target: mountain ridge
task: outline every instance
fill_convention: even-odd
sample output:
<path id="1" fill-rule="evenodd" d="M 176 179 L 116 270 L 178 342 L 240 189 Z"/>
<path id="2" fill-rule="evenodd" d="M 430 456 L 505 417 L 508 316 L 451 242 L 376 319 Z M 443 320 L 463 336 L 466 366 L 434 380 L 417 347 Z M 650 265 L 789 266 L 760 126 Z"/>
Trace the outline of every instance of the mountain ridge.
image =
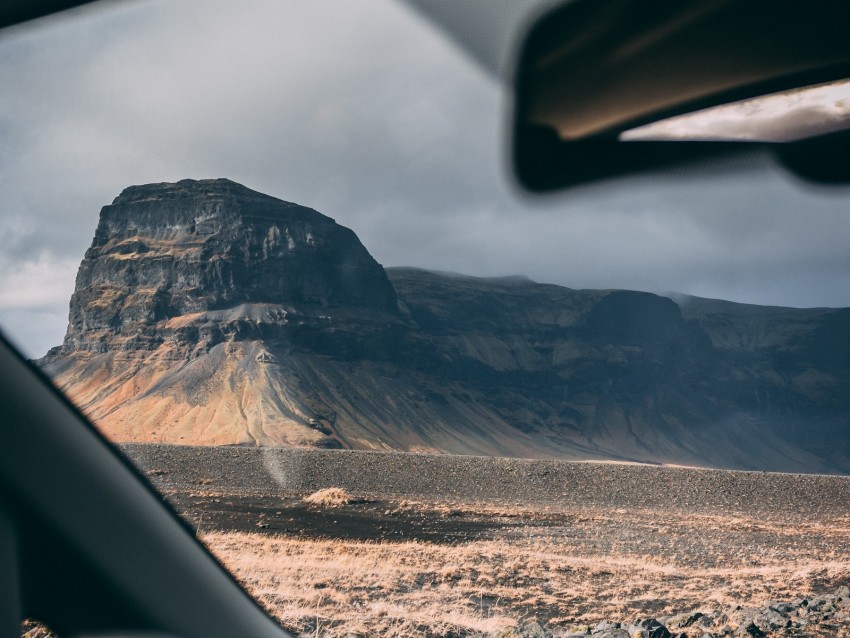
<path id="1" fill-rule="evenodd" d="M 266 446 L 305 446 L 527 457 L 661 462 L 743 469 L 850 472 L 850 309 L 776 309 L 694 298 L 683 304 L 653 293 L 617 290 L 576 290 L 515 276 L 483 278 L 407 267 L 381 268 L 353 233 L 314 210 L 257 193 L 228 180 L 186 181 L 130 187 L 102 210 L 97 232 L 78 273 L 66 339 L 39 362 L 109 437 L 121 441 Z"/>

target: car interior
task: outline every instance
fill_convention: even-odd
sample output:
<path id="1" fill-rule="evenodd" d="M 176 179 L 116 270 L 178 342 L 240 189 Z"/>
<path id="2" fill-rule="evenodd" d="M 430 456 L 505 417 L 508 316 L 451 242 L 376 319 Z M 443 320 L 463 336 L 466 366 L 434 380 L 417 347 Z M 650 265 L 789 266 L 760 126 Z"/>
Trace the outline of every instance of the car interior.
<path id="1" fill-rule="evenodd" d="M 633 174 L 729 169 L 769 155 L 796 179 L 818 185 L 850 182 L 850 165 L 846 160 L 850 122 L 811 127 L 788 143 L 704 133 L 698 122 L 693 136 L 644 132 L 651 124 L 765 96 L 838 83 L 850 73 L 850 40 L 846 36 L 850 7 L 831 2 L 797 3 L 762 0 L 619 0 L 530 3 L 531 9 L 508 3 L 469 3 L 469 12 L 436 0 L 415 0 L 410 4 L 497 76 L 506 77 L 513 98 L 504 157 L 518 186 L 530 197 Z M 20 637 L 22 618 L 37 618 L 61 636 L 92 636 L 212 638 L 288 636 L 233 579 L 149 483 L 5 337 L 0 343 L 0 580 L 0 638 Z M 8 28 L 89 3 L 55 0 L 13 0 L 0 6 L 0 28 Z M 524 24 L 507 57 L 493 57 L 480 42 L 496 32 L 469 21 L 489 12 L 503 14 L 503 23 Z"/>

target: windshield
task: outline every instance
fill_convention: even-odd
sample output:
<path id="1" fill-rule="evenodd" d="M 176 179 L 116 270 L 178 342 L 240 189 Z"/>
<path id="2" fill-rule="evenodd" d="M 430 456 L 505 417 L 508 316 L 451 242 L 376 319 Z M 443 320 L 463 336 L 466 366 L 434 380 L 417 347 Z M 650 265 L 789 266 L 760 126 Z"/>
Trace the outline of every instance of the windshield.
<path id="1" fill-rule="evenodd" d="M 682 631 L 699 620 L 706 633 L 756 626 L 768 632 L 768 605 L 783 600 L 782 621 L 849 625 L 837 615 L 850 564 L 844 504 L 850 462 L 848 368 L 850 237 L 846 188 L 804 186 L 765 158 L 741 166 L 621 178 L 542 198 L 522 194 L 507 171 L 508 86 L 405 3 L 320 1 L 308 2 L 111 2 L 5 31 L 0 38 L 0 184 L 0 326 L 197 527 L 197 533 L 284 626 L 300 635 L 471 635 L 508 630 L 549 637 L 604 622 L 630 633 L 651 620 Z M 821 611 L 800 602 L 816 595 Z"/>

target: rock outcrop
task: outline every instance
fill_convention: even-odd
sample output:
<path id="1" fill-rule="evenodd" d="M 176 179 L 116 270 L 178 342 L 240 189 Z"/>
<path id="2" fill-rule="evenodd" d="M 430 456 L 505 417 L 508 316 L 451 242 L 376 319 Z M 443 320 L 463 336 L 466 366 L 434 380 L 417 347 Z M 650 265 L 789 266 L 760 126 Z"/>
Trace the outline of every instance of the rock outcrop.
<path id="1" fill-rule="evenodd" d="M 516 277 L 485 279 L 402 268 L 382 269 L 351 231 L 313 210 L 263 195 L 227 180 L 187 181 L 131 187 L 103 209 L 95 238 L 80 267 L 66 339 L 40 363 L 109 437 L 119 440 L 223 445 L 313 446 L 517 456 L 669 462 L 734 468 L 850 472 L 850 310 L 766 308 L 686 297 L 673 299 L 641 292 L 572 290 Z"/>
<path id="2" fill-rule="evenodd" d="M 187 443 L 270 445 L 340 445 L 319 428 L 313 414 L 301 407 L 297 392 L 289 391 L 295 382 L 276 373 L 290 349 L 347 359 L 392 352 L 394 335 L 403 327 L 394 290 L 385 273 L 352 232 L 314 210 L 264 195 L 225 179 L 131 186 L 101 211 L 95 237 L 80 266 L 70 308 L 69 327 L 63 344 L 43 358 L 48 371 L 108 435 L 120 440 L 162 440 Z"/>
<path id="3" fill-rule="evenodd" d="M 304 310 L 305 320 L 322 316 L 322 308 L 345 308 L 397 314 L 396 295 L 383 270 L 351 231 L 316 211 L 261 194 L 224 179 L 128 187 L 102 211 L 94 239 L 80 267 L 72 300 L 69 327 L 61 352 L 85 351 L 152 350 L 169 340 L 177 347 L 206 349 L 259 324 L 293 324 L 289 314 Z"/>

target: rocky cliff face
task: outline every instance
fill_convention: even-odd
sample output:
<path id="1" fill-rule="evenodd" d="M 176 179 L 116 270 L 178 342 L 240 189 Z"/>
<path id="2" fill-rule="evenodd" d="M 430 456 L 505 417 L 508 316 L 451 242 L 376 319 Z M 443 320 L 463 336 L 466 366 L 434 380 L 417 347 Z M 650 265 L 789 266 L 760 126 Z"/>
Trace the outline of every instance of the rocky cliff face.
<path id="1" fill-rule="evenodd" d="M 170 341 L 176 350 L 207 348 L 230 337 L 257 330 L 258 325 L 294 324 L 296 314 L 304 321 L 323 316 L 323 309 L 354 309 L 396 314 L 396 295 L 384 272 L 352 232 L 314 210 L 260 194 L 228 180 L 216 179 L 129 187 L 102 210 L 94 239 L 81 264 L 71 305 L 70 324 L 61 352 L 87 351 L 152 350 Z M 170 323 L 175 318 L 189 319 Z"/>
<path id="2" fill-rule="evenodd" d="M 572 458 L 604 458 L 789 471 L 849 471 L 850 460 L 850 310 L 770 308 L 683 296 L 672 299 L 642 292 L 574 290 L 512 278 L 490 280 L 406 269 L 387 269 L 403 308 L 437 351 L 435 374 L 478 394 L 477 402 L 489 406 L 503 426 L 538 441 L 538 445 Z"/>
<path id="3" fill-rule="evenodd" d="M 110 437 L 122 441 L 156 441 L 218 445 L 315 446 L 517 456 L 669 462 L 734 468 L 850 472 L 850 310 L 765 308 L 685 297 L 675 299 L 628 291 L 578 291 L 517 278 L 483 279 L 408 269 L 382 269 L 351 232 L 316 211 L 265 196 L 223 179 L 130 187 L 103 210 L 94 240 L 80 268 L 65 341 L 41 361 L 47 371 Z"/>

